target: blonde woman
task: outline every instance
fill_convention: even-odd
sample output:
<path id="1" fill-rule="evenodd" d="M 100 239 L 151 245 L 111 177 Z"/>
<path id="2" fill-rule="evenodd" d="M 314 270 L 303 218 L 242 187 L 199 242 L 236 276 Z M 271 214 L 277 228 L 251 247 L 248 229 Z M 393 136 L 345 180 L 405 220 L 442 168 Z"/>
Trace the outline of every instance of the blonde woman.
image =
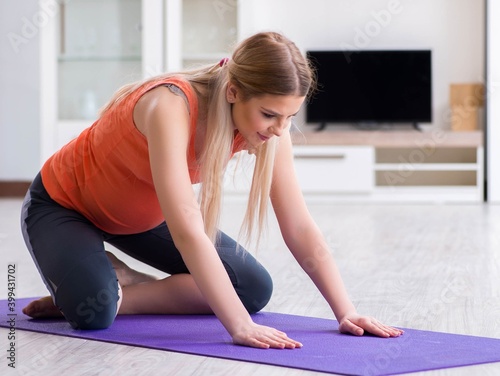
<path id="1" fill-rule="evenodd" d="M 245 222 L 247 235 L 261 231 L 267 202 L 270 197 L 286 245 L 309 275 L 333 310 L 343 332 L 361 336 L 365 331 L 381 337 L 397 337 L 403 332 L 357 313 L 346 292 L 337 268 L 324 239 L 308 212 L 294 173 L 290 132 L 291 119 L 296 114 L 313 86 L 314 80 L 309 64 L 294 44 L 280 33 L 258 33 L 243 41 L 235 50 L 231 58 L 197 70 L 165 75 L 127 86 L 118 91 L 93 125 L 51 157 L 34 180 L 25 198 L 22 215 L 22 230 L 28 248 L 51 295 L 32 302 L 24 309 L 24 313 L 33 317 L 63 316 L 76 329 L 96 329 L 109 327 L 117 314 L 192 314 L 215 313 L 236 344 L 262 348 L 294 348 L 302 345 L 277 329 L 255 324 L 249 314 L 263 309 L 272 295 L 272 279 L 260 263 L 233 240 L 218 230 L 222 177 L 227 163 L 234 153 L 245 150 L 257 157 Z M 133 270 L 105 250 L 104 242 L 111 244 L 129 255 L 171 275 L 160 280 Z M 196 197 L 191 184 L 202 182 L 200 201 Z"/>

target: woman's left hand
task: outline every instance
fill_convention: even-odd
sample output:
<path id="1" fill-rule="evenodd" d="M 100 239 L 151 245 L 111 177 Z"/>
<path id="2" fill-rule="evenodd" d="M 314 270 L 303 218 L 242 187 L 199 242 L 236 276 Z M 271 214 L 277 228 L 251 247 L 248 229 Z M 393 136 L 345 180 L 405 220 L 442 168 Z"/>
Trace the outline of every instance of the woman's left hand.
<path id="1" fill-rule="evenodd" d="M 367 332 L 380 337 L 397 337 L 403 334 L 403 330 L 386 325 L 373 318 L 368 316 L 363 316 L 356 313 L 346 315 L 340 320 L 339 327 L 339 331 L 342 333 L 347 333 L 360 336 Z"/>

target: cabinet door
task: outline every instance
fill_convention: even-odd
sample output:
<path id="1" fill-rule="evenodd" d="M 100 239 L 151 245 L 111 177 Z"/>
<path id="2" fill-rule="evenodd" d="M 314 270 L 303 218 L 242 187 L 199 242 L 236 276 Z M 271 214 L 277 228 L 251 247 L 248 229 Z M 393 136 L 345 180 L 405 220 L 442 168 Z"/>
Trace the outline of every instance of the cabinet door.
<path id="1" fill-rule="evenodd" d="M 56 3 L 52 0 L 40 0 L 40 10 L 51 9 L 53 16 L 47 18 L 47 24 L 40 29 L 41 73 L 42 80 L 40 97 L 41 105 L 41 114 L 42 162 L 55 151 L 76 136 L 97 118 L 99 110 L 122 85 L 156 74 L 163 72 L 165 44 L 164 21 L 166 0 L 60 0 Z"/>
<path id="2" fill-rule="evenodd" d="M 120 86 L 142 77 L 141 0 L 65 0 L 60 3 L 58 68 L 58 118 L 66 120 L 92 120 L 96 118 L 99 108 L 104 105 L 111 96 Z"/>
<path id="3" fill-rule="evenodd" d="M 294 150 L 296 170 L 299 182 L 304 193 L 362 193 L 372 192 L 374 185 L 374 177 L 373 173 L 374 163 L 374 152 L 372 147 L 319 147 L 296 146 Z"/>

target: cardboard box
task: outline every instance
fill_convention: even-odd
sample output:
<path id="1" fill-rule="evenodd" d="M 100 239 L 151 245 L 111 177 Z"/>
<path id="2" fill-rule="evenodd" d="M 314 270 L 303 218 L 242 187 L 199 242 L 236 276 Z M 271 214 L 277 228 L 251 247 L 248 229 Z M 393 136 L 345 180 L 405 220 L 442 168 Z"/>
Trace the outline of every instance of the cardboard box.
<path id="1" fill-rule="evenodd" d="M 484 85 L 480 83 L 464 83 L 462 84 L 450 84 L 450 96 L 451 118 L 451 129 L 455 131 L 471 131 L 480 129 L 482 109 L 484 105 L 485 92 Z"/>
<path id="2" fill-rule="evenodd" d="M 450 106 L 452 107 L 456 106 L 475 107 L 484 107 L 484 102 L 485 94 L 484 85 L 480 83 L 467 83 L 465 84 L 450 84 Z"/>
<path id="3" fill-rule="evenodd" d="M 451 107 L 451 129 L 454 131 L 472 131 L 480 129 L 480 116 L 482 112 L 480 107 L 476 107 L 460 106 L 456 105 Z"/>

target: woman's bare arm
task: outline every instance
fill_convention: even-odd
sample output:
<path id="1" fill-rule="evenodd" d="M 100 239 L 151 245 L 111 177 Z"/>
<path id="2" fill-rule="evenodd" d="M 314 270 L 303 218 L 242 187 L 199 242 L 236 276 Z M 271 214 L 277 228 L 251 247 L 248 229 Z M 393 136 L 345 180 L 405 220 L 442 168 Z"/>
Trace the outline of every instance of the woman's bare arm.
<path id="1" fill-rule="evenodd" d="M 231 335 L 235 343 L 257 347 L 296 347 L 297 343 L 276 330 L 254 324 L 235 291 L 214 246 L 204 231 L 203 219 L 192 187 L 188 169 L 187 152 L 189 141 L 189 114 L 184 100 L 167 89 L 160 87 L 149 92 L 142 97 L 134 110 L 134 120 L 138 129 L 144 134 L 148 142 L 150 162 L 153 179 L 160 205 L 174 242 L 199 289 L 213 311 Z"/>
<path id="2" fill-rule="evenodd" d="M 358 315 L 346 291 L 339 271 L 327 244 L 321 232 L 312 218 L 306 206 L 295 172 L 293 161 L 292 143 L 289 130 L 281 136 L 275 163 L 271 193 L 271 199 L 284 240 L 297 261 L 309 276 L 327 301 L 340 324 L 340 331 L 361 335 L 365 330 L 382 337 L 399 335 L 400 331 L 382 324 L 372 318 Z"/>

